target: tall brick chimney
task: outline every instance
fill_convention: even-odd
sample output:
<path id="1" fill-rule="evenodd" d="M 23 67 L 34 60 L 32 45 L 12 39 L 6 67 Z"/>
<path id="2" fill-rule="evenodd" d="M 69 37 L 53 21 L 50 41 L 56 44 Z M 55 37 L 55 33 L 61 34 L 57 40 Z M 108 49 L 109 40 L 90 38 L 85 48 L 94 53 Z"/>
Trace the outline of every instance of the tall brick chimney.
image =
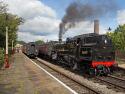
<path id="1" fill-rule="evenodd" d="M 99 20 L 94 20 L 94 33 L 99 34 Z"/>
<path id="2" fill-rule="evenodd" d="M 59 26 L 59 41 L 61 44 L 62 40 L 63 28 L 63 24 L 61 23 Z"/>

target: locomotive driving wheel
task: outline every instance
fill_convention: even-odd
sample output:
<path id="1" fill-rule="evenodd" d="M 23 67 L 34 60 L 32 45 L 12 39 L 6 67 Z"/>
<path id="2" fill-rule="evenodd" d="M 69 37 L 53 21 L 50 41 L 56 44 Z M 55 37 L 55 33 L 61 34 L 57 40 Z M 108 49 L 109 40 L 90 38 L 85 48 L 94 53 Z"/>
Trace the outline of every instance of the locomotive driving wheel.
<path id="1" fill-rule="evenodd" d="M 100 76 L 107 76 L 109 74 L 110 70 L 104 66 L 103 65 L 99 65 L 98 67 L 97 65 L 97 75 Z"/>

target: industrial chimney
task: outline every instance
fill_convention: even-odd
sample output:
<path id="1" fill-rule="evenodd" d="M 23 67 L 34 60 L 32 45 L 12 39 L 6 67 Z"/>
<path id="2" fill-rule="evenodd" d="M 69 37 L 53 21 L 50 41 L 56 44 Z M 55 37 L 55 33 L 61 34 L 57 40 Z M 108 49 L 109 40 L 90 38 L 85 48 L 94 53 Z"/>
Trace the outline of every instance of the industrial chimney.
<path id="1" fill-rule="evenodd" d="M 59 40 L 60 44 L 62 41 L 62 37 L 64 29 L 64 26 L 62 22 L 59 26 Z"/>
<path id="2" fill-rule="evenodd" d="M 99 34 L 99 20 L 94 20 L 94 32 L 95 34 Z"/>

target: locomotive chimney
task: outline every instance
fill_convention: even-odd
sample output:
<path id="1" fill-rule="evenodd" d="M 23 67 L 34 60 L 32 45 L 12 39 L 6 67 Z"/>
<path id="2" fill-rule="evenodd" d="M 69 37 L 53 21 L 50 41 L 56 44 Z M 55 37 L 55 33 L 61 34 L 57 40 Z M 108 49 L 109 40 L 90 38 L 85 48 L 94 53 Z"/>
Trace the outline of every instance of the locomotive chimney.
<path id="1" fill-rule="evenodd" d="M 99 20 L 94 20 L 94 33 L 99 34 Z"/>

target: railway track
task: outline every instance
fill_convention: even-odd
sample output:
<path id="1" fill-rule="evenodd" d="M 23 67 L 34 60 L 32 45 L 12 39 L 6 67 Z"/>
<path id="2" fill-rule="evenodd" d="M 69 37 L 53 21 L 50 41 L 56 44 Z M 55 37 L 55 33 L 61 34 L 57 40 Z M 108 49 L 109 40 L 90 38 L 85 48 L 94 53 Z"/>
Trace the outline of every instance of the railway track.
<path id="1" fill-rule="evenodd" d="M 101 92 L 97 90 L 95 90 L 95 89 L 88 86 L 82 83 L 82 80 L 80 83 L 80 79 L 78 80 L 74 77 L 76 76 L 72 76 L 72 78 L 69 72 L 67 76 L 65 73 L 55 69 L 55 68 L 44 63 L 38 59 L 37 60 L 33 59 L 33 61 L 37 63 L 39 65 L 44 68 L 50 73 L 66 84 L 68 86 L 74 90 L 79 94 L 100 94 Z"/>
<path id="2" fill-rule="evenodd" d="M 95 77 L 95 79 L 102 81 L 100 82 L 105 82 L 107 84 L 113 86 L 111 87 L 117 91 L 121 91 L 125 92 L 125 79 L 117 77 L 112 75 L 108 75 L 107 77 Z"/>
<path id="3" fill-rule="evenodd" d="M 124 78 L 120 78 L 116 76 L 110 75 L 107 76 L 115 79 L 119 79 L 117 80 L 125 82 L 125 79 Z"/>
<path id="4" fill-rule="evenodd" d="M 118 92 L 122 92 L 123 91 L 123 92 L 125 92 L 125 87 L 124 87 L 125 82 L 124 79 L 122 79 L 122 82 L 120 82 L 121 80 L 120 81 L 116 80 L 117 77 L 116 78 L 114 78 L 115 77 L 110 75 L 108 77 L 106 77 L 106 80 L 105 77 L 103 78 L 103 77 L 97 77 L 96 79 L 98 78 L 98 80 L 105 82 L 105 83 L 108 83 L 106 84 L 107 87 L 107 84 L 109 84 L 115 86 L 115 87 L 111 87 L 111 88 L 109 88 L 109 91 L 108 90 L 105 90 L 105 88 L 104 89 L 102 88 L 102 90 L 99 90 L 98 87 L 96 88 L 94 87 L 94 85 L 91 84 L 89 85 L 85 83 L 85 79 L 86 77 L 84 78 L 84 77 L 78 74 L 75 74 L 75 73 L 69 71 L 67 72 L 67 70 L 63 68 L 60 69 L 56 67 L 56 65 L 50 63 L 46 63 L 47 61 L 42 60 L 40 58 L 37 58 L 37 60 L 35 59 L 33 61 L 36 62 L 39 65 L 46 69 L 46 70 L 63 82 L 68 86 L 74 90 L 79 93 L 78 94 L 105 94 L 105 92 L 104 91 L 106 91 L 106 94 L 109 94 L 109 91 L 111 90 L 111 92 L 112 92 L 112 89 L 114 89 L 117 88 L 115 91 L 117 92 L 117 93 L 114 93 L 114 94 L 117 94 Z M 115 82 L 117 81 L 118 83 L 121 83 L 121 84 L 117 85 L 115 83 L 114 84 L 110 81 L 111 79 L 114 79 L 114 80 L 111 80 Z M 98 81 L 96 81 L 95 83 L 98 83 Z M 117 87 L 119 87 L 120 88 L 120 90 Z M 100 84 L 102 85 L 102 83 L 99 83 Z M 89 81 L 92 81 L 91 79 Z M 113 94 L 113 93 L 110 93 L 110 94 Z M 124 83 L 122 84 L 123 81 Z M 109 81 L 108 79 L 110 79 Z M 117 89 L 119 90 L 117 91 Z M 122 89 L 122 91 L 120 91 Z M 119 93 L 122 94 L 122 93 Z M 58 67 L 60 67 L 58 66 Z M 121 86 L 121 85 L 123 85 Z M 105 84 L 104 84 L 105 85 Z M 93 86 L 93 87 L 92 86 Z M 107 92 L 108 92 L 108 93 Z M 124 93 L 123 94 L 124 94 Z"/>
<path id="5" fill-rule="evenodd" d="M 112 74 L 113 76 L 118 77 L 124 79 L 125 79 L 125 69 L 119 69 L 118 67 L 118 70 Z"/>

